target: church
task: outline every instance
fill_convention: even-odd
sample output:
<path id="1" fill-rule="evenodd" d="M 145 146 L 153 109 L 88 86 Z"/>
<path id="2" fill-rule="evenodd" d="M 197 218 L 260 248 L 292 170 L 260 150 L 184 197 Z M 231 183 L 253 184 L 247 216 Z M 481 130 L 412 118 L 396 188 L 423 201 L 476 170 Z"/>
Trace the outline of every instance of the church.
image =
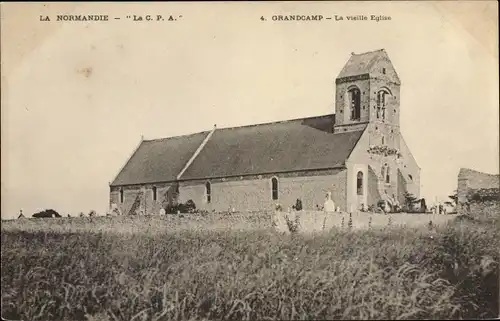
<path id="1" fill-rule="evenodd" d="M 326 193 L 331 192 L 332 199 L 341 211 L 355 211 L 377 205 L 381 200 L 391 204 L 404 204 L 404 193 L 409 192 L 419 199 L 420 189 L 420 169 L 400 131 L 400 79 L 385 49 L 358 54 L 352 53 L 347 62 L 336 78 L 335 113 L 321 116 L 228 128 L 217 128 L 187 135 L 150 140 L 142 140 L 110 185 L 110 205 L 118 209 L 122 215 L 135 214 L 157 214 L 169 204 L 193 200 L 197 209 L 211 211 L 226 211 L 231 208 L 240 211 L 252 211 L 273 210 L 278 203 L 284 208 L 291 207 L 297 199 L 301 199 L 304 210 L 313 210 L 324 203 Z"/>

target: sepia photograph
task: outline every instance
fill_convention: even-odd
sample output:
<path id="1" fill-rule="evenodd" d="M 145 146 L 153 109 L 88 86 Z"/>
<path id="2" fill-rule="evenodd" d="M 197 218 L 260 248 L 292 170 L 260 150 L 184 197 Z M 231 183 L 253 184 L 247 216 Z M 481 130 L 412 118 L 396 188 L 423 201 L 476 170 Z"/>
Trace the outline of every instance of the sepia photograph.
<path id="1" fill-rule="evenodd" d="M 500 318 L 500 218 L 498 1 L 224 1 L 216 2 L 1 2 L 1 320 L 155 321 L 160 320 L 491 320 Z"/>

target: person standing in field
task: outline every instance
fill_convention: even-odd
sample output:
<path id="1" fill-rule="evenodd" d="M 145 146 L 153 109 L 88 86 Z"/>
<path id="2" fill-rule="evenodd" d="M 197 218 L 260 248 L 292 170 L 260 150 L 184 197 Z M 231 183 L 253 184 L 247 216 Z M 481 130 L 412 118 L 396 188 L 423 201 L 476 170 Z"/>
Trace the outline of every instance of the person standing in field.
<path id="1" fill-rule="evenodd" d="M 332 199 L 331 198 L 331 192 L 327 192 L 326 197 L 326 199 L 324 205 L 324 211 L 327 212 L 335 212 L 335 205 Z"/>

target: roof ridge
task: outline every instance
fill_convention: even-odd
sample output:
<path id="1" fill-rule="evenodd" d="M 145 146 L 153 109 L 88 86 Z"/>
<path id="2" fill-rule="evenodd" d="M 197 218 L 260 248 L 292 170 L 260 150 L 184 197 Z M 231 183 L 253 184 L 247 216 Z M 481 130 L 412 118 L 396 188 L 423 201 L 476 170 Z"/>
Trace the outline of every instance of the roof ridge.
<path id="1" fill-rule="evenodd" d="M 203 149 L 214 133 L 218 127 L 214 126 L 214 128 L 209 132 L 190 158 L 175 179 L 179 180 L 187 169 L 190 167 L 193 162 Z"/>
<path id="2" fill-rule="evenodd" d="M 311 119 L 315 118 L 330 117 L 335 115 L 335 113 L 331 113 L 329 114 L 325 114 L 317 116 L 302 117 L 290 119 L 282 120 L 271 121 L 263 123 L 243 125 L 239 126 L 221 127 L 217 127 L 218 130 L 235 129 L 241 128 L 254 127 L 264 125 L 269 125 L 273 124 L 290 122 L 304 120 Z M 203 131 L 195 132 L 192 133 L 174 136 L 161 137 L 152 139 L 143 139 L 143 142 L 147 142 L 158 141 L 176 138 L 182 138 L 187 136 L 191 136 L 201 134 L 205 134 L 211 132 L 211 130 L 207 130 Z"/>
<path id="3" fill-rule="evenodd" d="M 377 52 L 381 51 L 382 52 L 386 52 L 385 48 L 380 48 L 382 49 L 373 50 L 364 52 L 357 54 L 353 52 L 352 51 L 352 55 L 356 55 L 356 56 L 368 54 Z"/>
<path id="4" fill-rule="evenodd" d="M 327 117 L 333 116 L 336 114 L 334 113 L 329 113 L 331 114 L 326 114 L 318 116 L 302 117 L 290 119 L 283 120 L 271 121 L 263 123 L 245 125 L 228 127 L 224 127 L 218 128 L 219 130 L 234 129 L 244 128 L 261 126 L 275 124 L 299 121 L 316 118 Z"/>
<path id="5" fill-rule="evenodd" d="M 170 136 L 157 138 L 151 139 L 144 139 L 143 142 L 147 142 L 160 141 L 170 139 L 179 138 L 183 138 L 188 136 L 192 136 L 202 134 L 209 133 L 210 131 L 211 130 L 206 130 L 204 131 L 196 132 L 174 136 Z"/>

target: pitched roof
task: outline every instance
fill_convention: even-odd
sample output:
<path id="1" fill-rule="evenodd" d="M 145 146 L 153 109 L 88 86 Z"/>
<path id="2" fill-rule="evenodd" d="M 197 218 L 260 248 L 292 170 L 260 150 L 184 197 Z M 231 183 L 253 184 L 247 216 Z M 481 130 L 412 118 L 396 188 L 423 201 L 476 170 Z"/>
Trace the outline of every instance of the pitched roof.
<path id="1" fill-rule="evenodd" d="M 199 179 L 213 177 L 223 177 L 313 169 L 333 168 L 345 165 L 345 162 L 359 139 L 363 131 L 359 131 L 333 134 L 331 130 L 334 114 L 325 116 L 309 118 L 216 130 L 205 146 L 182 176 L 180 180 Z"/>
<path id="2" fill-rule="evenodd" d="M 351 53 L 352 55 L 339 74 L 337 78 L 341 78 L 360 75 L 364 74 L 368 74 L 371 72 L 372 68 L 381 57 L 390 61 L 389 57 L 384 49 L 377 50 L 358 54 Z"/>
<path id="3" fill-rule="evenodd" d="M 147 183 L 175 181 L 176 177 L 180 172 L 203 141 L 209 132 L 200 132 L 202 133 L 152 140 L 146 140 L 142 141 L 138 148 L 112 183 L 111 186 L 127 185 Z"/>

